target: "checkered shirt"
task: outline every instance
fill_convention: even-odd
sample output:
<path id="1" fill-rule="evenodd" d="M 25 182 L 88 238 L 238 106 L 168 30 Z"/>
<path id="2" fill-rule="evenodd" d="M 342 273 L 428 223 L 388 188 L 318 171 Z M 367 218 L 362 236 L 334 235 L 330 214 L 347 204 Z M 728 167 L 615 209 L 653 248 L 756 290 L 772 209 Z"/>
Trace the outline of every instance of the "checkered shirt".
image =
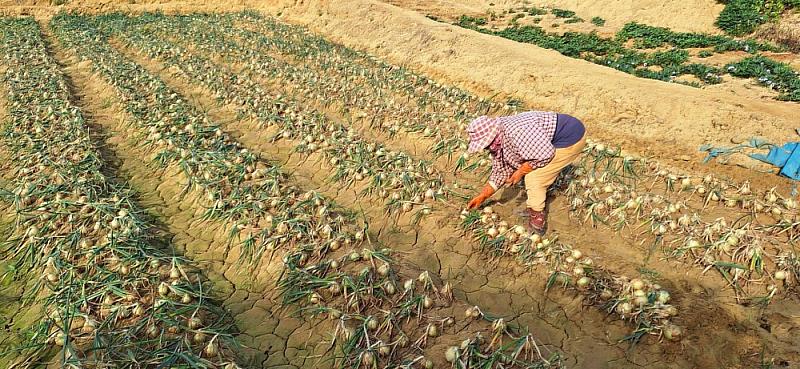
<path id="1" fill-rule="evenodd" d="M 556 129 L 557 119 L 557 112 L 530 111 L 511 116 L 491 118 L 481 117 L 472 122 L 469 127 L 471 144 L 469 149 L 474 149 L 472 142 L 479 142 L 482 146 L 479 150 L 488 146 L 494 138 L 494 132 L 500 133 L 501 146 L 496 155 L 492 155 L 492 169 L 489 181 L 491 186 L 497 189 L 524 163 L 528 162 L 534 169 L 543 167 L 551 161 L 555 153 L 552 141 Z M 487 142 L 486 133 L 493 135 Z M 477 132 L 485 133 L 478 137 Z"/>

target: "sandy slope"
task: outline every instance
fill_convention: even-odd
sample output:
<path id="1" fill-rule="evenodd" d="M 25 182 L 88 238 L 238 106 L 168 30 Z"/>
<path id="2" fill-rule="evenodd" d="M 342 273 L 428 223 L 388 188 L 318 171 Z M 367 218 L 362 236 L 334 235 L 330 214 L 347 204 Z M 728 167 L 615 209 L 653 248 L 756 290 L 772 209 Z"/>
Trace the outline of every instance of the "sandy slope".
<path id="1" fill-rule="evenodd" d="M 479 13 L 492 10 L 498 13 L 505 9 L 528 5 L 554 7 L 575 11 L 577 15 L 586 19 L 598 16 L 606 20 L 606 26 L 611 29 L 618 29 L 628 22 L 634 21 L 657 26 L 668 27 L 676 31 L 697 32 L 720 32 L 713 24 L 720 11 L 724 8 L 724 4 L 711 0 L 664 1 L 654 0 L 497 0 L 388 0 L 387 2 L 406 8 L 417 10 L 424 14 L 426 9 L 433 8 L 440 9 L 444 6 L 462 10 L 464 14 Z"/>

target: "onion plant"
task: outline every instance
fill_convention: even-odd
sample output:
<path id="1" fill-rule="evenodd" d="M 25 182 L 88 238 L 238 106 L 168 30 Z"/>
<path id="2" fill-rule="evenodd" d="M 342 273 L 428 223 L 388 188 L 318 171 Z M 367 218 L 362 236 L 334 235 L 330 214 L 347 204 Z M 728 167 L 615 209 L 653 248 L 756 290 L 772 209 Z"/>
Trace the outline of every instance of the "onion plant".
<path id="1" fill-rule="evenodd" d="M 153 228 L 132 198 L 132 193 L 107 176 L 102 157 L 88 134 L 84 117 L 79 108 L 72 104 L 68 84 L 55 60 L 50 56 L 37 22 L 31 18 L 5 18 L 1 21 L 3 63 L 7 66 L 3 82 L 9 106 L 9 118 L 3 130 L 3 141 L 13 157 L 12 192 L 4 199 L 12 204 L 17 216 L 13 236 L 0 244 L 0 252 L 11 260 L 16 270 L 27 270 L 36 283 L 25 294 L 25 302 L 38 301 L 47 315 L 28 330 L 29 341 L 19 348 L 24 354 L 23 365 L 49 360 L 65 368 L 135 367 L 150 368 L 167 366 L 178 367 L 237 368 L 231 319 L 214 300 L 207 282 L 190 261 L 173 254 L 153 236 Z"/>

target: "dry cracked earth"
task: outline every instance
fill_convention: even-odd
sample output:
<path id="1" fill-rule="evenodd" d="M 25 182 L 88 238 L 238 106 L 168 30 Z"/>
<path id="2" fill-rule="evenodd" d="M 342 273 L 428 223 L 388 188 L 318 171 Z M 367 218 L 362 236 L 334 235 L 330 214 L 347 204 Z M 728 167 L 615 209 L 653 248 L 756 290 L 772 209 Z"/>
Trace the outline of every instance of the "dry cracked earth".
<path id="1" fill-rule="evenodd" d="M 360 196 L 367 184 L 360 182 L 346 188 L 328 178 L 333 168 L 322 154 L 298 154 L 292 141 L 268 139 L 280 132 L 239 113 L 239 107 L 218 101 L 213 94 L 178 69 L 113 39 L 112 45 L 158 77 L 251 151 L 280 164 L 302 190 L 314 190 L 350 209 L 361 211 L 368 220 L 371 238 L 400 252 L 397 260 L 411 268 L 430 272 L 437 281 L 450 281 L 455 287 L 455 297 L 464 304 L 481 306 L 487 313 L 528 329 L 549 350 L 561 353 L 567 368 L 622 368 L 755 367 L 763 362 L 762 354 L 788 365 L 800 364 L 800 319 L 797 296 L 783 298 L 762 309 L 737 303 L 735 294 L 718 275 L 666 259 L 640 238 L 628 237 L 603 226 L 594 227 L 569 214 L 569 200 L 562 196 L 553 199 L 550 231 L 620 275 L 651 277 L 669 289 L 680 312 L 675 322 L 686 329 L 686 336 L 679 343 L 651 337 L 635 345 L 619 341 L 631 331 L 631 326 L 590 305 L 578 292 L 547 287 L 548 271 L 525 267 L 510 257 L 492 257 L 482 252 L 470 234 L 457 225 L 463 200 L 457 196 L 432 206 L 432 213 L 419 222 L 410 215 L 388 216 L 378 195 Z M 46 19 L 39 19 L 53 54 L 71 84 L 74 101 L 88 118 L 91 131 L 114 178 L 130 186 L 159 227 L 160 236 L 176 247 L 176 252 L 194 260 L 213 283 L 218 298 L 234 318 L 248 366 L 268 368 L 320 368 L 332 365 L 328 356 L 333 329 L 326 320 L 304 318 L 294 307 L 283 307 L 277 285 L 283 262 L 277 254 L 251 266 L 240 262 L 238 249 L 229 246 L 227 225 L 202 219 L 201 198 L 182 192 L 189 181 L 178 167 L 161 168 L 147 160 L 153 155 L 140 145 L 141 136 L 131 124 L 132 120 L 103 77 L 93 72 L 89 62 L 80 62 L 74 53 L 60 45 L 49 31 Z M 298 97 L 304 104 L 325 114 L 331 121 L 349 124 L 368 139 L 422 159 L 435 140 L 418 134 L 404 133 L 392 136 L 363 119 L 357 119 L 358 112 L 303 95 L 296 85 L 268 76 L 254 77 L 264 89 Z M 35 317 L 36 305 L 18 311 L 15 304 L 25 283 L 0 280 L 3 286 L 0 324 L 8 331 L 16 331 Z M 451 161 L 441 157 L 432 163 L 448 184 L 457 183 L 468 192 L 482 183 L 482 176 L 475 173 L 454 175 Z M 505 190 L 493 205 L 501 215 L 517 224 L 516 210 L 524 202 L 524 193 L 516 189 Z M 227 63 L 223 57 L 196 49 L 217 63 L 245 75 L 245 66 Z M 712 216 L 737 216 L 724 207 L 705 209 Z M 276 58 L 294 64 L 303 64 L 292 56 L 275 54 Z M 4 208 L 5 225 L 12 220 L 12 211 Z"/>

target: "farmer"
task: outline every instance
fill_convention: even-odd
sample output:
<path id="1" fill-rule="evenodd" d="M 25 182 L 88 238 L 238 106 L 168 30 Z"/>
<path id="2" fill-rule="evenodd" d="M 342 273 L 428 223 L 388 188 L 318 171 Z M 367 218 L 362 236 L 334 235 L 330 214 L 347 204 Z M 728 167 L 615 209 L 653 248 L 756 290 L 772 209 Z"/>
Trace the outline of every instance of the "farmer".
<path id="1" fill-rule="evenodd" d="M 469 141 L 468 153 L 475 153 L 484 149 L 488 150 L 492 158 L 492 168 L 489 180 L 480 193 L 468 203 L 468 209 L 474 209 L 478 207 L 501 187 L 516 185 L 524 176 L 527 195 L 527 214 L 529 218 L 529 229 L 542 235 L 546 228 L 546 195 L 548 187 L 553 183 L 562 169 L 573 162 L 581 152 L 585 144 L 585 126 L 581 121 L 569 115 L 552 112 L 530 111 L 511 116 L 493 117 L 482 116 L 475 119 L 468 126 Z"/>

